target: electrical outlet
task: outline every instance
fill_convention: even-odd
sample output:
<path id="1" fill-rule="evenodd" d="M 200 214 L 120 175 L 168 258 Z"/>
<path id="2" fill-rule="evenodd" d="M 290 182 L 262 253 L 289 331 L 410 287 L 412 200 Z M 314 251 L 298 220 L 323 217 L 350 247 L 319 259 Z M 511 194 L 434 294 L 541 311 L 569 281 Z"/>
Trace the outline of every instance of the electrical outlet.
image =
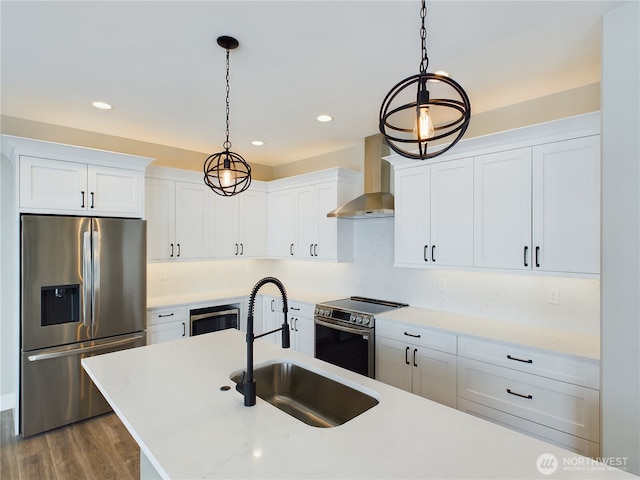
<path id="1" fill-rule="evenodd" d="M 438 286 L 438 290 L 441 292 L 446 293 L 447 289 L 447 283 L 445 279 L 440 279 L 439 282 Z"/>
<path id="2" fill-rule="evenodd" d="M 559 290 L 557 289 L 548 289 L 547 303 L 552 304 L 557 305 L 559 302 Z"/>

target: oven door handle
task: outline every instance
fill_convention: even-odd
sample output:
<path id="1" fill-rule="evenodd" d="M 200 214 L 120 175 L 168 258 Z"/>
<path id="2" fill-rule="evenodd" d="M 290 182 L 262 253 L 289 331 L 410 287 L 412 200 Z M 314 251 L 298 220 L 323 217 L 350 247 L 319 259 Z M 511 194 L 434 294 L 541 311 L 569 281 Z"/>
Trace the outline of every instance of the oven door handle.
<path id="1" fill-rule="evenodd" d="M 369 339 L 372 329 L 366 328 L 360 328 L 356 327 L 354 328 L 346 326 L 331 322 L 327 322 L 323 320 L 318 317 L 314 317 L 315 323 L 326 327 L 360 335 Z"/>
<path id="2" fill-rule="evenodd" d="M 191 322 L 196 321 L 207 318 L 214 318 L 225 315 L 238 313 L 237 309 L 233 309 L 231 310 L 219 311 L 204 313 L 205 314 L 190 315 L 190 318 Z"/>

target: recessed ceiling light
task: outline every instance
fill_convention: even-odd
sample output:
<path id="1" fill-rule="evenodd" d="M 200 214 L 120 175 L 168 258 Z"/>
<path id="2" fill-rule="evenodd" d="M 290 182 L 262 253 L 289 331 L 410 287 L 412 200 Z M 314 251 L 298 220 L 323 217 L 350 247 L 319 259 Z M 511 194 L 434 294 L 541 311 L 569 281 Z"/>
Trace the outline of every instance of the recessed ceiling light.
<path id="1" fill-rule="evenodd" d="M 264 144 L 264 142 L 259 140 L 255 140 L 251 142 L 252 145 L 257 146 L 263 146 Z"/>
<path id="2" fill-rule="evenodd" d="M 112 109 L 112 106 L 109 104 L 105 102 L 99 101 L 95 101 L 91 104 L 96 108 L 104 110 L 108 110 Z"/>
<path id="3" fill-rule="evenodd" d="M 332 121 L 334 119 L 330 115 L 324 114 L 317 116 L 317 121 L 324 123 Z"/>

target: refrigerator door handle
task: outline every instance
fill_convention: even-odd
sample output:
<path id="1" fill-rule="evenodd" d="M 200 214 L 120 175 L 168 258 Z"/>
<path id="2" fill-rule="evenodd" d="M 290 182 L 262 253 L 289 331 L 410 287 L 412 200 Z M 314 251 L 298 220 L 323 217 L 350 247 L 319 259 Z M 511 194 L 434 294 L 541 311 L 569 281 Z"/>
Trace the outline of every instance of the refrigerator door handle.
<path id="1" fill-rule="evenodd" d="M 100 302 L 100 256 L 101 249 L 100 246 L 100 232 L 95 230 L 93 232 L 92 253 L 93 273 L 92 292 L 91 290 L 92 302 L 92 338 L 95 334 L 95 325 L 99 322 Z"/>
<path id="2" fill-rule="evenodd" d="M 27 357 L 30 362 L 32 362 L 82 354 L 92 353 L 97 351 L 111 348 L 137 342 L 145 337 L 143 334 L 138 334 L 133 336 L 109 342 L 83 347 L 68 349 L 70 348 L 62 348 L 50 349 L 44 353 L 34 354 Z"/>
<path id="3" fill-rule="evenodd" d="M 91 254 L 91 233 L 85 230 L 83 237 L 83 249 L 82 262 L 83 280 L 82 284 L 83 302 L 82 314 L 83 318 L 82 320 L 85 327 L 88 328 L 91 326 L 91 321 L 92 313 L 91 308 L 92 287 Z"/>

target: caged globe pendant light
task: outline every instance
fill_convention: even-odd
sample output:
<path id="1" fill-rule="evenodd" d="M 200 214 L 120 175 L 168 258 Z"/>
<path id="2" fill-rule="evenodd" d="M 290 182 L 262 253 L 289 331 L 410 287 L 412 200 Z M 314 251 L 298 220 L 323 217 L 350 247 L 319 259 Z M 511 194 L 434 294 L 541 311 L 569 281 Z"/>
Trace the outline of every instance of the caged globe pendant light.
<path id="1" fill-rule="evenodd" d="M 379 129 L 392 150 L 405 157 L 418 160 L 424 160 L 440 155 L 454 146 L 464 134 L 469 124 L 471 112 L 470 101 L 464 89 L 456 82 L 445 74 L 427 72 L 429 61 L 427 54 L 425 21 L 426 13 L 425 0 L 422 0 L 421 16 L 422 26 L 420 31 L 422 54 L 419 74 L 406 78 L 393 87 L 384 100 L 380 108 Z M 436 141 L 454 136 L 450 143 L 432 144 Z M 453 99 L 444 97 L 453 94 Z"/>
<path id="2" fill-rule="evenodd" d="M 229 138 L 229 112 L 230 114 L 229 101 L 229 54 L 230 50 L 238 47 L 239 43 L 235 38 L 227 36 L 222 36 L 217 39 L 218 45 L 226 49 L 226 139 L 223 145 L 224 151 L 210 155 L 205 161 L 204 166 L 204 182 L 217 194 L 224 196 L 232 196 L 240 193 L 244 191 L 250 186 L 251 180 L 251 168 L 247 162 L 239 155 L 230 151 L 231 145 Z"/>

